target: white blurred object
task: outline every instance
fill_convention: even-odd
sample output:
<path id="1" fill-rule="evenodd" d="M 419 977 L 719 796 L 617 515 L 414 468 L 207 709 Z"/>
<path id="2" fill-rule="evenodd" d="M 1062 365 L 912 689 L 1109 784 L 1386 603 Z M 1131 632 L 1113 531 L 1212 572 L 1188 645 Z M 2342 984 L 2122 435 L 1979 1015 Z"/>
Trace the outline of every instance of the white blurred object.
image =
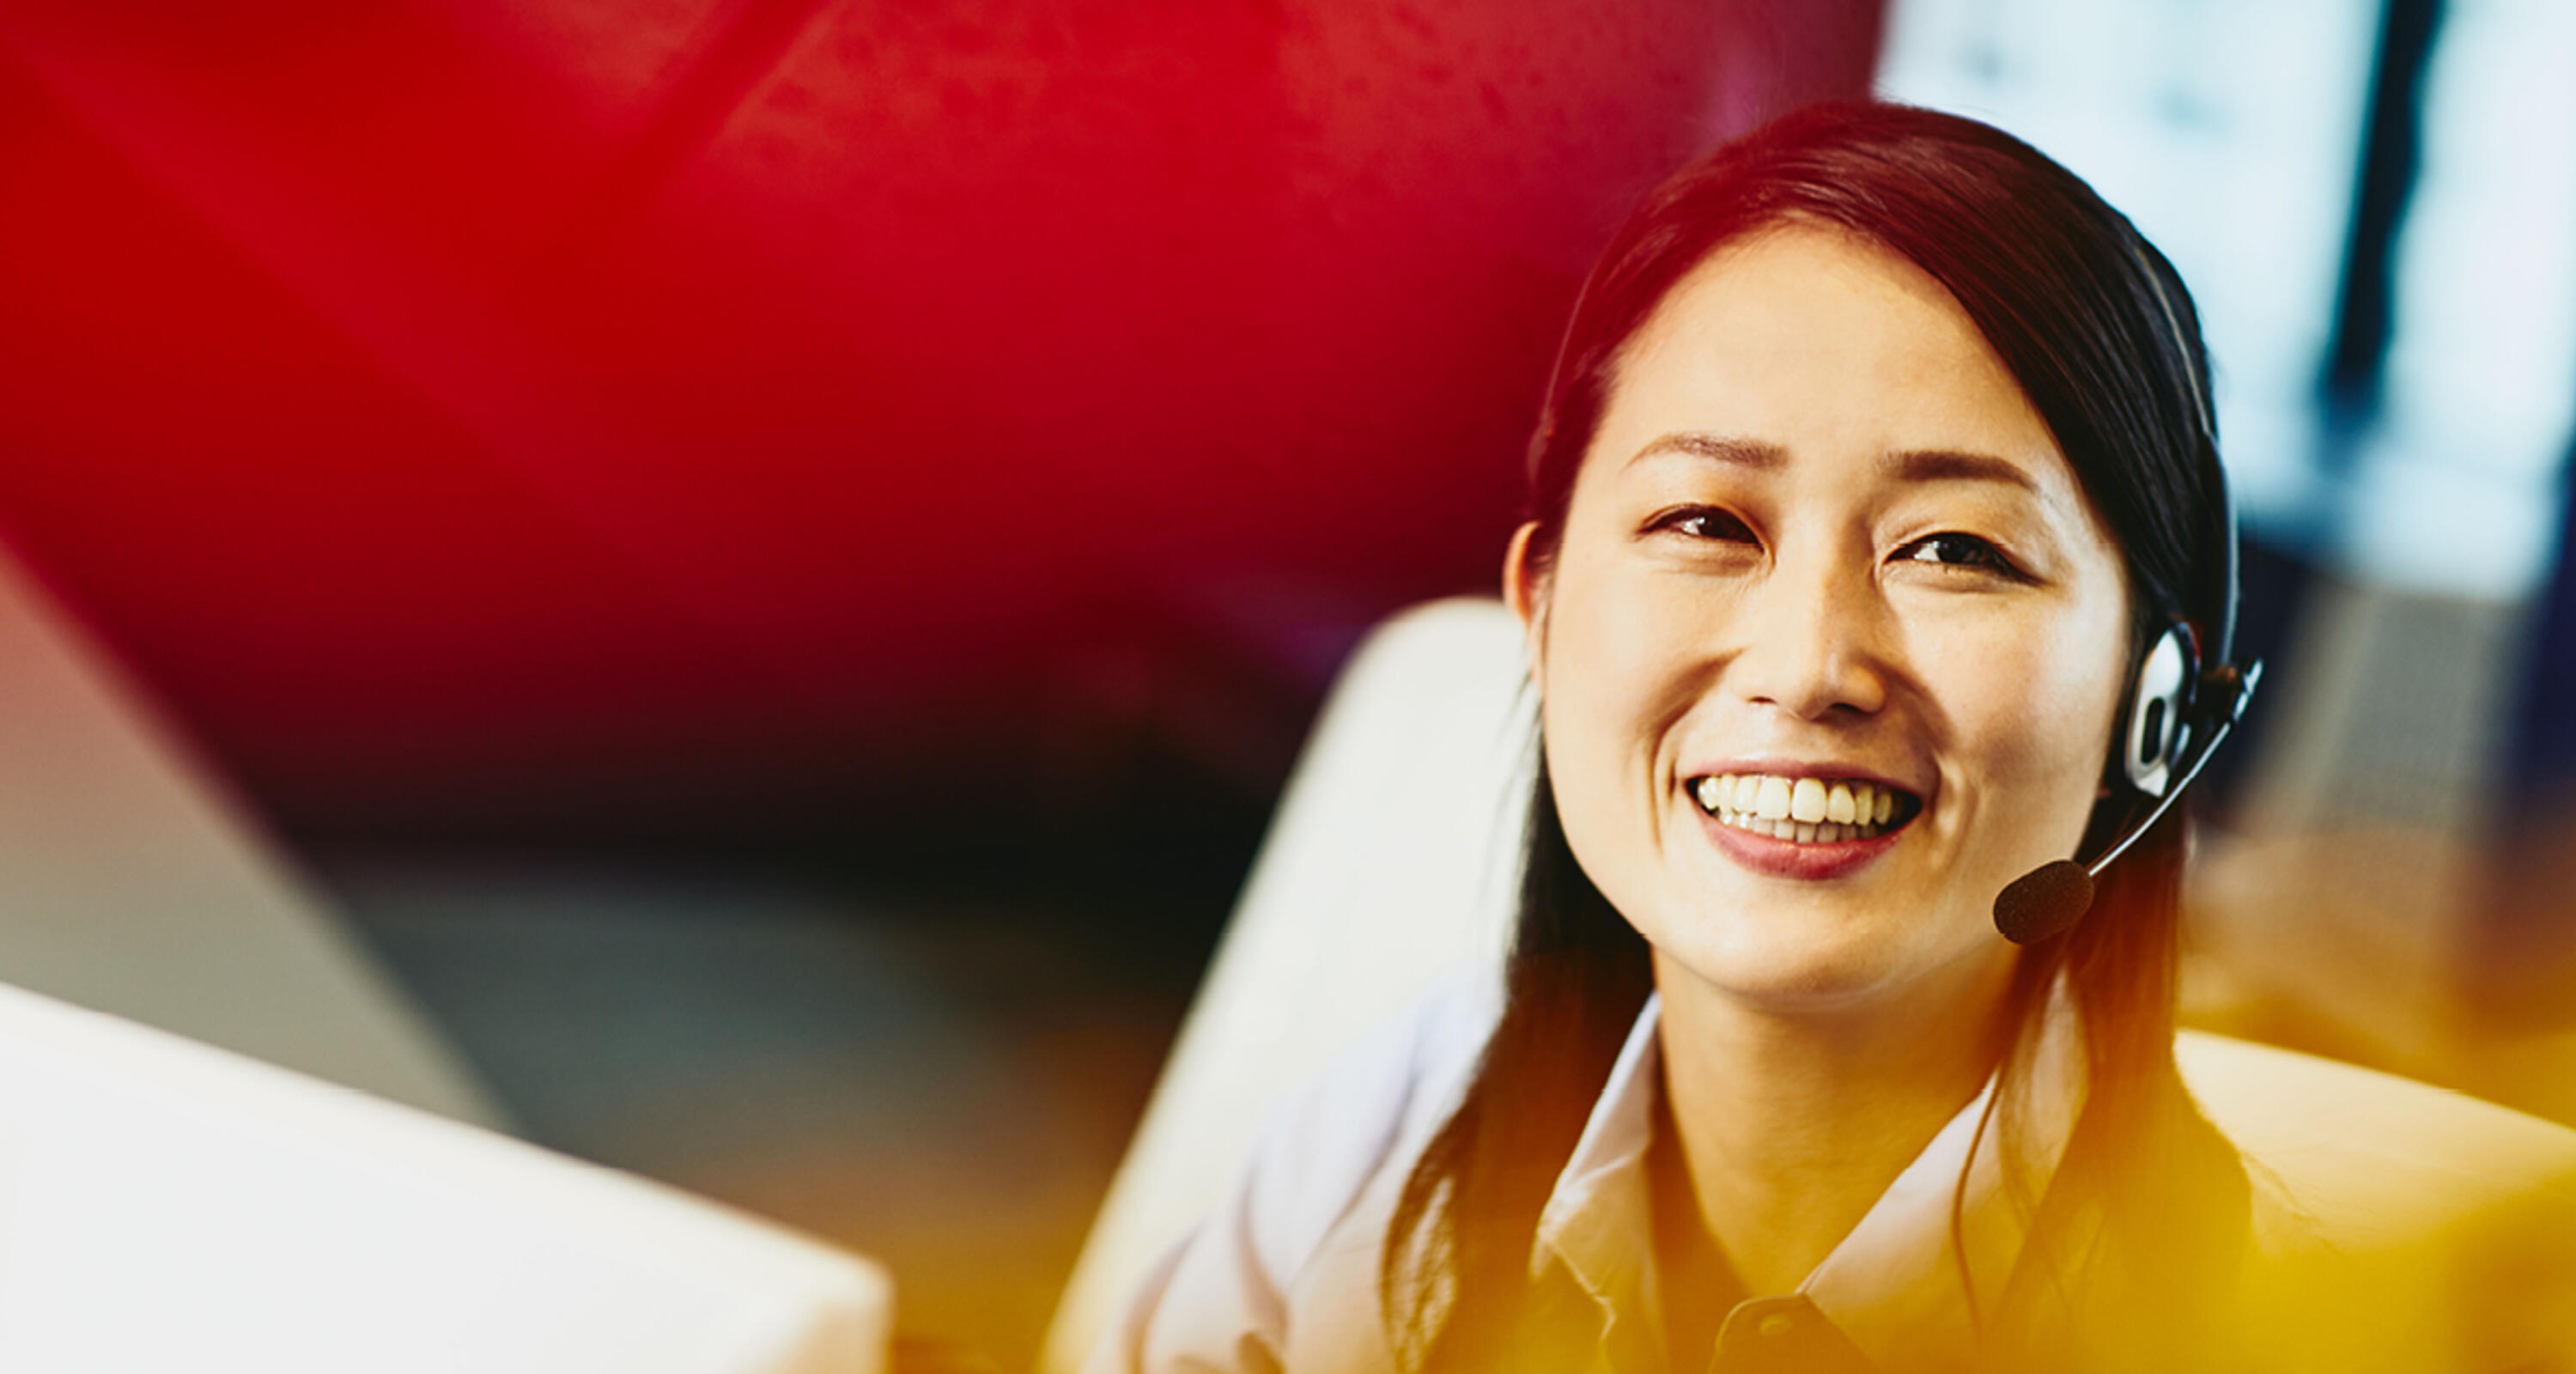
<path id="1" fill-rule="evenodd" d="M 1424 989 L 1471 957 L 1498 970 L 1508 916 L 1516 907 L 1519 848 L 1531 783 L 1533 712 L 1517 625 L 1498 602 L 1457 598 L 1412 609 L 1377 628 L 1343 671 L 1289 783 L 1215 959 L 1083 1251 L 1046 1339 L 1041 1370 L 1076 1369 L 1153 1258 L 1199 1219 L 1240 1169 L 1271 1099 L 1315 1075 L 1361 1031 L 1405 1009 Z"/>
<path id="2" fill-rule="evenodd" d="M 888 1281 L 866 1262 L 638 1179 L 16 989 L 0 988 L 0 1368 L 63 1374 L 163 1374 L 175 1370 L 328 1374 L 875 1374 L 883 1365 L 892 1304 Z"/>
<path id="3" fill-rule="evenodd" d="M 76 626 L 58 612 L 13 560 L 0 551 L 0 980 L 462 1119 L 496 1125 L 501 1115 L 462 1065 L 217 779 Z"/>

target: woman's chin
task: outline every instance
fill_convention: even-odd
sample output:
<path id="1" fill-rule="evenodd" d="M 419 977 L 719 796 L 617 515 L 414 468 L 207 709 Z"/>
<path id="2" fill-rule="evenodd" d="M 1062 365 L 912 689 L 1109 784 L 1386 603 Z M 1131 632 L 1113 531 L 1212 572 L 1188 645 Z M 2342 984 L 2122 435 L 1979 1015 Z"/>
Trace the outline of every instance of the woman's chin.
<path id="1" fill-rule="evenodd" d="M 1974 948 L 1934 948 L 1923 943 L 1923 929 L 1889 930 L 1870 920 L 1799 919 L 1745 920 L 1739 912 L 1734 919 L 1693 923 L 1690 929 L 1649 937 L 1656 948 L 1658 983 L 1669 991 L 1676 975 L 1750 1006 L 1787 1012 L 1846 1009 L 1901 995 L 1922 980 L 1955 968 L 1963 957 L 1991 951 L 1994 940 L 1976 939 Z"/>

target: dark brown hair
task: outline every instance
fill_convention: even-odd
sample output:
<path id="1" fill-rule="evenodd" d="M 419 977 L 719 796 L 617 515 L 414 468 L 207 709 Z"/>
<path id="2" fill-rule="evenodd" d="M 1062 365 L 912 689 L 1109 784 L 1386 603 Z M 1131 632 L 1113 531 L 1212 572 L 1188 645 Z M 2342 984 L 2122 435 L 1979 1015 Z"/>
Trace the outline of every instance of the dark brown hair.
<path id="1" fill-rule="evenodd" d="M 2191 619 L 2209 640 L 2226 617 L 2228 526 L 2196 315 L 2172 266 L 2082 180 L 2019 140 L 1973 120 L 1903 106 L 1843 102 L 1801 109 L 1707 155 L 1654 189 L 1617 233 L 1581 289 L 1530 449 L 1531 562 L 1544 571 L 1557 550 L 1576 476 L 1605 407 L 1621 350 L 1676 283 L 1724 243 L 1791 221 L 1848 231 L 1904 257 L 1944 285 L 2022 386 L 2122 551 L 2132 588 L 2132 663 L 2170 617 Z M 1463 1099 L 1412 1170 L 1385 1242 L 1382 1290 L 1395 1347 L 1408 1370 L 1444 1373 L 1488 1367 L 1525 1318 L 1530 1254 L 1540 1213 L 1652 983 L 1646 944 L 1584 874 L 1565 841 L 1542 755 L 1526 839 L 1519 912 L 1500 1017 Z M 2064 973 L 2086 1037 L 2089 1091 L 1999 1311 L 2024 1313 L 2047 1292 L 2091 1302 L 2094 1287 L 2123 1284 L 2174 1318 L 2166 1333 L 2187 1341 L 2186 1310 L 2243 1228 L 2245 1180 L 2239 1159 L 2190 1102 L 2172 1058 L 2185 806 L 2178 806 L 2102 877 L 2093 909 L 2069 931 L 2025 949 L 2013 982 L 1999 1101 L 2026 1095 L 2030 1055 L 2052 983 Z M 2096 808 L 2084 847 L 2093 853 L 2128 815 L 2129 800 Z M 2013 1323 L 1986 1322 L 1990 1339 L 2009 1346 Z"/>

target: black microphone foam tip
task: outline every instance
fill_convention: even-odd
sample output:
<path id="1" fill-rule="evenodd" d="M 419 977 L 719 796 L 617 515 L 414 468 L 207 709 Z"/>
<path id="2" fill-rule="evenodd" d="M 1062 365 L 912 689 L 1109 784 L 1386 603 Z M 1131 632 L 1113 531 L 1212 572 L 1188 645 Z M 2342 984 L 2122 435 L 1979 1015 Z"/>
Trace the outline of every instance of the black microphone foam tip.
<path id="1" fill-rule="evenodd" d="M 2016 944 L 2027 945 L 2047 939 L 2071 927 L 2089 908 L 2094 896 L 2094 879 L 2083 865 L 2071 860 L 2058 860 L 2040 867 L 2010 884 L 1998 896 L 1994 905 L 1994 919 L 1999 932 Z"/>

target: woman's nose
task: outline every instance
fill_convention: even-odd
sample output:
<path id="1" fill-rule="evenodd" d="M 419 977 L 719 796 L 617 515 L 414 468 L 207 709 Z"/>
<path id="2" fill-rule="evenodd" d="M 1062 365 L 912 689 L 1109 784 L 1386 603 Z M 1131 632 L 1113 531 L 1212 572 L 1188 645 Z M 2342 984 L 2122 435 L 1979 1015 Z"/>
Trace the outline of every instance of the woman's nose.
<path id="1" fill-rule="evenodd" d="M 1737 692 L 1749 700 L 1775 707 L 1801 719 L 1822 720 L 1840 711 L 1871 715 L 1884 705 L 1887 692 L 1883 657 L 1884 610 L 1867 570 L 1783 563 L 1765 577 L 1747 610 L 1729 672 Z"/>

